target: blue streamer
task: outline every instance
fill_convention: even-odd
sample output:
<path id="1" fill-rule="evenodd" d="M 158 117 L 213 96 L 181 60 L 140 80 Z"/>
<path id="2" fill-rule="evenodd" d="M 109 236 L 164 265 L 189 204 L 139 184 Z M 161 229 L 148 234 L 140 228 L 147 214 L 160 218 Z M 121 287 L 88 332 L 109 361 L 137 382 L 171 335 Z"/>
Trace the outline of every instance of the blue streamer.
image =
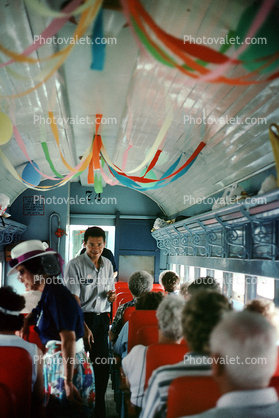
<path id="1" fill-rule="evenodd" d="M 141 191 L 145 191 L 153 189 L 157 189 L 163 187 L 164 187 L 169 184 L 176 180 L 185 174 L 191 167 L 194 163 L 198 157 L 198 156 L 195 157 L 192 162 L 187 165 L 182 171 L 177 174 L 167 183 L 164 183 L 168 180 L 162 180 L 163 177 L 164 178 L 171 174 L 175 169 L 180 161 L 181 157 L 181 155 L 174 163 L 163 175 L 161 179 L 156 182 L 155 184 L 146 186 L 142 186 L 137 183 L 133 180 L 121 175 L 111 167 L 110 168 L 111 171 L 116 179 L 122 184 L 126 186 L 135 190 Z"/>
<path id="2" fill-rule="evenodd" d="M 97 70 L 102 71 L 104 67 L 105 56 L 105 52 L 106 44 L 101 43 L 101 40 L 104 39 L 103 30 L 103 9 L 101 8 L 98 14 L 94 24 L 92 35 L 92 52 L 93 58 L 90 69 L 91 68 L 93 70 Z"/>

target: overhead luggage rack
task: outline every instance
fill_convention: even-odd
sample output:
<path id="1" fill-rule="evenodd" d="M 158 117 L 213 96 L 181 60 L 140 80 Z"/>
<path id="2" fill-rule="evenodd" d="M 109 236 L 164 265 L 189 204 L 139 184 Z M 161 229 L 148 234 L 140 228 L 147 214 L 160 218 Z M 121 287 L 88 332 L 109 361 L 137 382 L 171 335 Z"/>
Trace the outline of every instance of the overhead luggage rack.
<path id="1" fill-rule="evenodd" d="M 278 233 L 279 209 L 279 190 L 277 190 L 267 194 L 247 199 L 232 205 L 189 218 L 164 227 L 157 230 L 152 233 L 153 237 L 156 239 L 158 248 L 163 250 L 165 255 L 176 256 L 192 256 L 249 259 L 265 259 L 274 260 L 278 259 L 279 254 Z"/>
<path id="2" fill-rule="evenodd" d="M 27 226 L 18 222 L 12 220 L 8 218 L 4 218 L 4 223 L 3 225 L 0 221 L 0 244 L 3 244 L 18 243 L 22 234 L 27 228 Z"/>

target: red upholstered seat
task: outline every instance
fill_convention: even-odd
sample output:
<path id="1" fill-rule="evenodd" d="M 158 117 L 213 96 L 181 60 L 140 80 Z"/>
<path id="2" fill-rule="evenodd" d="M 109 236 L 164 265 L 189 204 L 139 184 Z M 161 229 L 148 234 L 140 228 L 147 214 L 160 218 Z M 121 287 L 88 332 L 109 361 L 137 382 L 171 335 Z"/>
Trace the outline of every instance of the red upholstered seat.
<path id="1" fill-rule="evenodd" d="M 278 353 L 277 362 L 277 366 L 276 370 L 274 374 L 274 376 L 279 376 L 279 346 L 278 349 Z"/>
<path id="2" fill-rule="evenodd" d="M 115 283 L 115 289 L 118 290 L 119 288 L 123 288 L 128 289 L 128 282 L 119 281 Z"/>
<path id="3" fill-rule="evenodd" d="M 218 386 L 211 376 L 184 376 L 174 379 L 169 388 L 167 407 L 167 418 L 173 418 L 191 415 L 198 414 L 209 409 L 214 408 L 218 399 L 221 395 Z"/>
<path id="4" fill-rule="evenodd" d="M 131 307 L 126 308 L 123 314 L 122 321 L 123 326 L 127 321 L 128 321 L 131 314 L 131 313 L 135 311 L 135 306 L 129 306 Z"/>
<path id="5" fill-rule="evenodd" d="M 160 291 L 164 293 L 164 287 L 163 289 L 162 285 L 155 283 L 153 285 L 152 291 L 154 292 L 158 292 Z"/>
<path id="6" fill-rule="evenodd" d="M 131 299 L 132 301 L 133 297 L 130 291 L 128 289 L 124 292 L 121 292 L 117 293 L 115 302 L 113 302 L 112 314 L 113 318 L 114 318 L 118 308 L 120 306 L 121 302 L 121 301 L 125 296 L 125 298 L 129 298 L 130 301 Z"/>
<path id="7" fill-rule="evenodd" d="M 1 417 L 4 418 L 16 418 L 16 408 L 15 410 L 16 404 L 16 398 L 12 390 L 5 384 L 0 382 L 0 397 L 1 413 Z"/>
<path id="8" fill-rule="evenodd" d="M 158 326 L 156 325 L 146 325 L 144 326 L 139 328 L 136 336 L 137 340 L 135 345 L 140 344 L 147 346 L 158 343 Z"/>
<path id="9" fill-rule="evenodd" d="M 157 344 L 153 344 L 148 347 L 146 355 L 146 368 L 145 389 L 148 386 L 148 382 L 154 370 L 161 366 L 173 364 L 183 361 L 185 355 L 188 350 L 188 346 L 180 344 L 163 344 L 159 343 Z"/>
<path id="10" fill-rule="evenodd" d="M 32 360 L 30 354 L 25 349 L 18 347 L 12 347 L 8 346 L 6 347 L 0 347 L 0 382 L 6 385 L 14 394 L 16 401 L 15 400 L 16 417 L 26 418 L 30 418 L 31 410 L 32 377 Z"/>
<path id="11" fill-rule="evenodd" d="M 279 397 L 279 376 L 273 376 L 270 381 L 269 385 L 270 387 L 274 387 L 276 389 L 278 397 Z"/>
<path id="12" fill-rule="evenodd" d="M 128 344 L 128 353 L 132 349 L 134 345 L 138 344 L 138 340 L 137 331 L 142 327 L 146 325 L 158 325 L 158 322 L 156 316 L 156 311 L 154 310 L 138 310 L 140 311 L 135 310 L 135 311 L 131 313 L 129 321 Z"/>

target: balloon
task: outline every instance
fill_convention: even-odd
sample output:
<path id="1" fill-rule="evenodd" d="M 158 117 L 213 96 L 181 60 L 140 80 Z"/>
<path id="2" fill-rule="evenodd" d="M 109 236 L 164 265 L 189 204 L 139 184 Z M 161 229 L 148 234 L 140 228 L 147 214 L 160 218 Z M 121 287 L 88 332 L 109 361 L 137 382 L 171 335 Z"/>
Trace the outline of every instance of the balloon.
<path id="1" fill-rule="evenodd" d="M 0 113 L 0 145 L 3 145 L 7 143 L 11 138 L 13 134 L 13 127 L 12 123 L 10 119 L 5 113 L 1 112 Z"/>
<path id="2" fill-rule="evenodd" d="M 271 12 L 263 24 L 254 36 L 249 42 L 256 42 L 250 44 L 244 52 L 240 54 L 239 59 L 246 61 L 243 65 L 247 70 L 252 71 L 256 70 L 269 61 L 273 54 L 279 51 L 279 32 L 277 19 L 275 14 L 271 11 Z M 240 19 L 235 33 L 235 37 L 239 36 L 238 44 L 235 44 L 236 48 L 240 47 L 243 43 L 250 27 L 260 7 L 260 3 L 252 5 L 245 10 Z M 279 64 L 279 58 L 278 58 L 265 68 L 259 71 L 261 73 L 265 73 L 274 70 Z M 256 61 L 254 60 L 261 58 L 270 56 L 266 60 Z"/>
<path id="3" fill-rule="evenodd" d="M 33 161 L 33 165 L 29 162 L 25 167 L 22 173 L 22 179 L 25 180 L 23 181 L 31 184 L 34 186 L 35 186 L 39 185 L 41 180 L 41 176 L 39 172 L 37 172 L 33 166 L 34 165 L 37 169 L 39 169 L 38 165 Z"/>

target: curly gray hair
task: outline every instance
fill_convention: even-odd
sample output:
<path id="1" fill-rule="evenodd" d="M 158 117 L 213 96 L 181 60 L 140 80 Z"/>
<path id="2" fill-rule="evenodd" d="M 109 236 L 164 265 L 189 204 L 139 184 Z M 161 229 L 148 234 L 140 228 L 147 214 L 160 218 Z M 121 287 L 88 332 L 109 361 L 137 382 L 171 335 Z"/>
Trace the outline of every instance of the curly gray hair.
<path id="1" fill-rule="evenodd" d="M 182 336 L 182 320 L 181 322 L 182 313 L 185 303 L 185 299 L 180 295 L 167 295 L 160 304 L 157 310 L 156 314 L 158 321 L 159 327 L 164 336 L 164 337 L 178 341 Z"/>
<path id="2" fill-rule="evenodd" d="M 149 292 L 152 290 L 153 284 L 153 278 L 151 274 L 147 272 L 142 270 L 143 271 L 138 271 L 132 274 L 129 279 L 128 281 L 128 285 L 131 292 L 133 296 L 137 297 L 141 295 L 142 293 Z"/>

